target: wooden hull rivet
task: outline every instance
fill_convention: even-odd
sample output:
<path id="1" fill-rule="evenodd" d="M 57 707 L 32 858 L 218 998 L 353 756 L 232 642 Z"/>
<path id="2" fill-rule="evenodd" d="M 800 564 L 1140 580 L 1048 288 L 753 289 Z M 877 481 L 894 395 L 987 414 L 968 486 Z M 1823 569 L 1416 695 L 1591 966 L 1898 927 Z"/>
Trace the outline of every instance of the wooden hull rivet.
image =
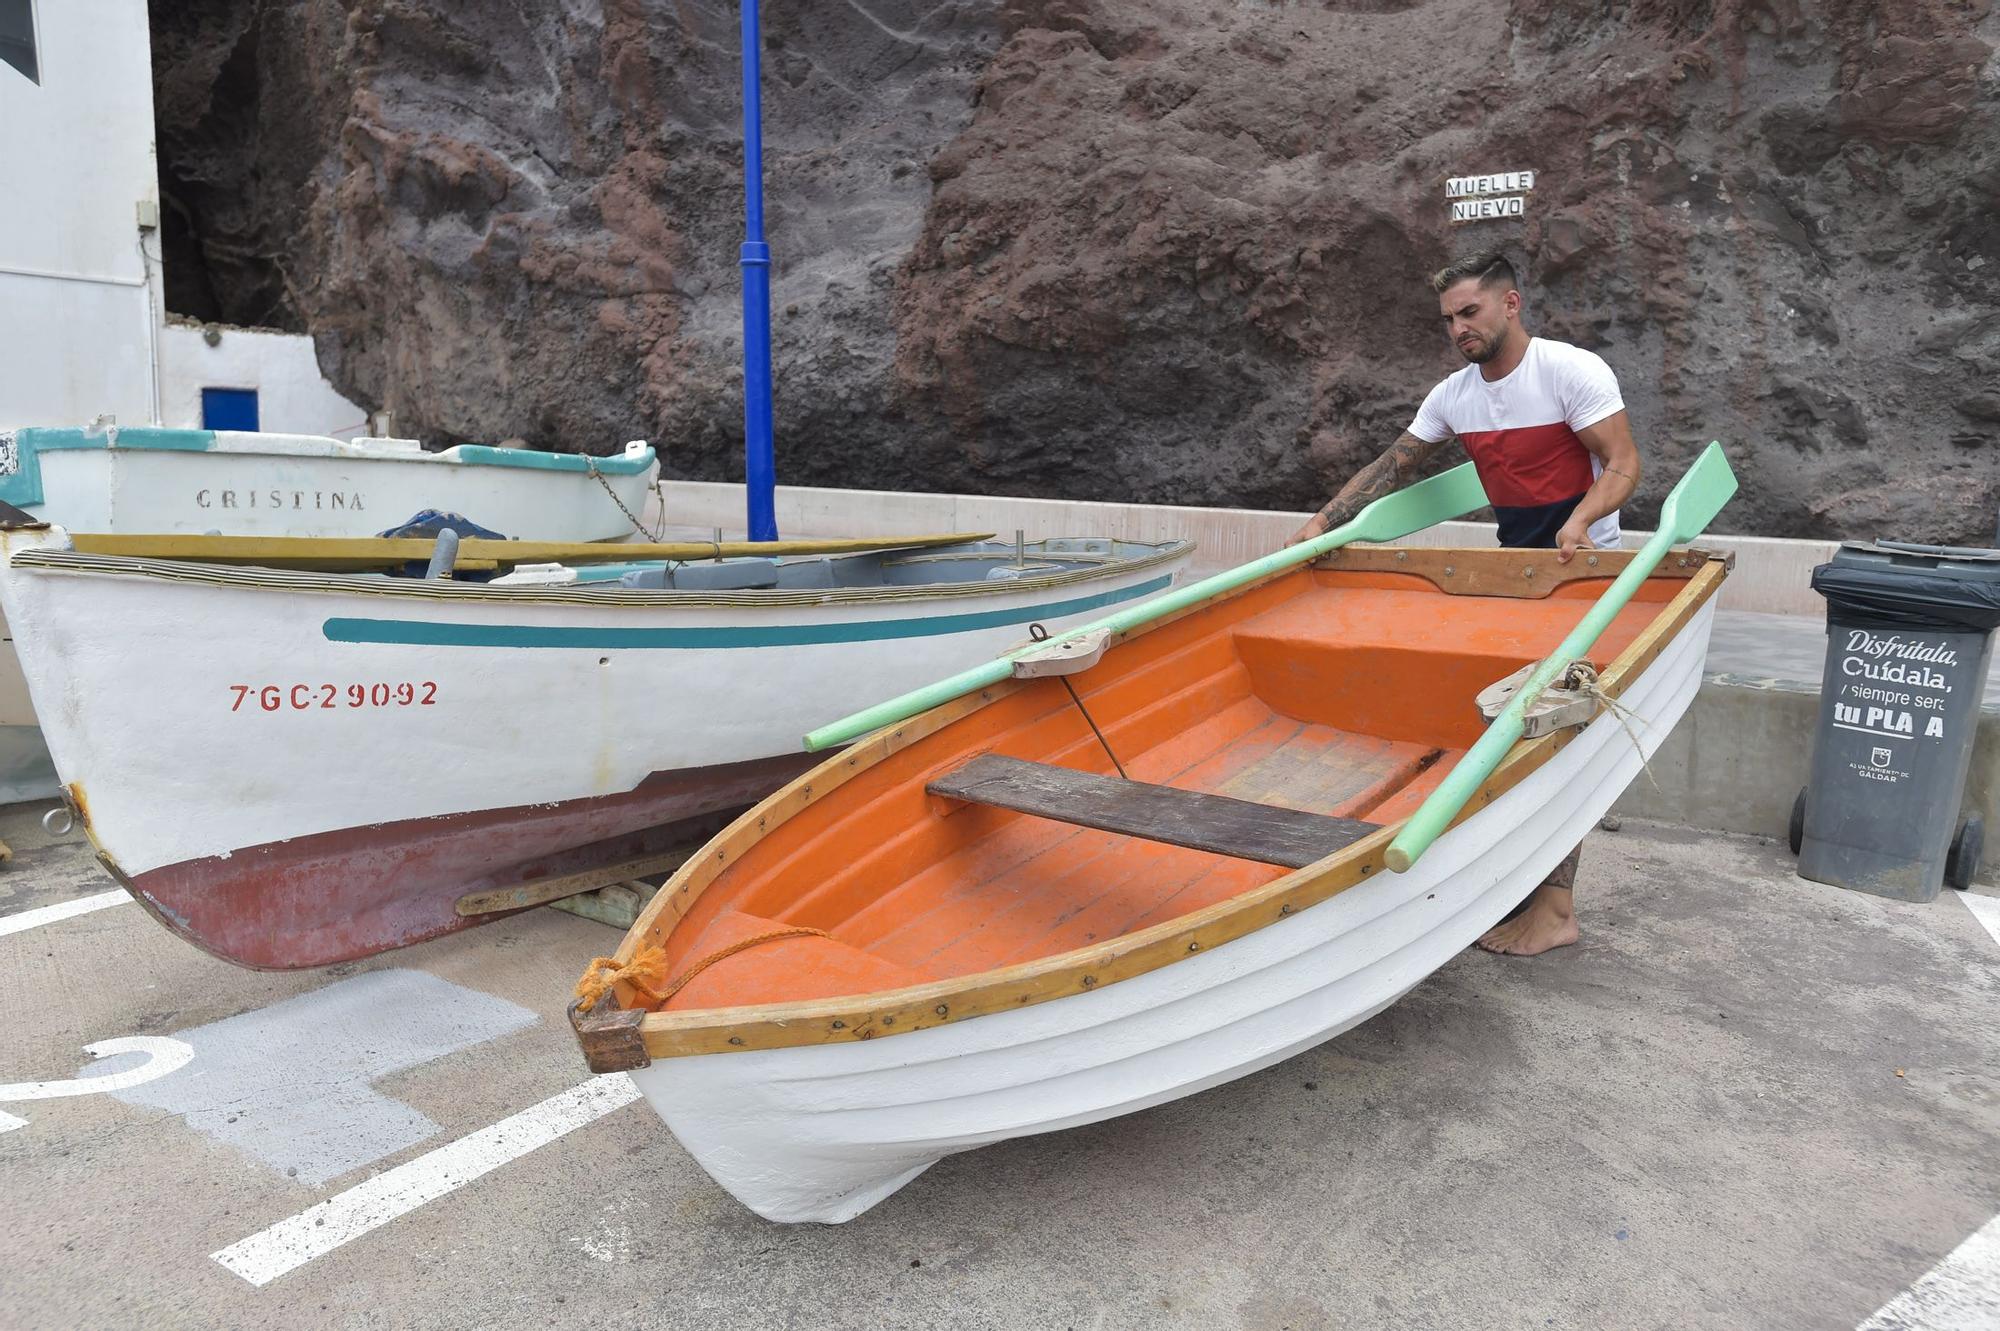
<path id="1" fill-rule="evenodd" d="M 741 1046 L 745 1043 L 741 1037 L 733 1036 L 728 1038 L 728 1043 L 734 1046 Z"/>
<path id="2" fill-rule="evenodd" d="M 936 1014 L 942 1017 L 948 1016 L 948 1005 L 944 1004 L 939 1004 L 935 1009 Z"/>
<path id="3" fill-rule="evenodd" d="M 1199 951 L 1201 944 L 1197 941 L 1191 941 L 1188 946 L 1187 950 L 1191 953 Z"/>
<path id="4" fill-rule="evenodd" d="M 1081 984 L 1086 989 L 1094 987 L 1097 983 L 1097 977 L 1090 975 L 1086 975 L 1082 977 Z"/>

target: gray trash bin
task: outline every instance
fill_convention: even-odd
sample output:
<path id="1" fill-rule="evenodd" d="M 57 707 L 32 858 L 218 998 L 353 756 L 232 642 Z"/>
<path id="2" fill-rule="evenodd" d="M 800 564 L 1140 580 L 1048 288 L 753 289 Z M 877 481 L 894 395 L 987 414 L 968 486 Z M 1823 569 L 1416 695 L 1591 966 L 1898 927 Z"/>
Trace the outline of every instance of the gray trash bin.
<path id="1" fill-rule="evenodd" d="M 1812 575 L 1812 587 L 1827 599 L 1828 645 L 1809 783 L 1794 810 L 1792 843 L 1804 878 L 1894 898 L 1929 902 L 1946 880 L 1963 889 L 1976 873 L 1984 830 L 1977 816 L 1961 819 L 1960 808 L 1992 652 L 1992 631 L 2000 622 L 2000 552 L 1888 542 L 1847 543 Z"/>

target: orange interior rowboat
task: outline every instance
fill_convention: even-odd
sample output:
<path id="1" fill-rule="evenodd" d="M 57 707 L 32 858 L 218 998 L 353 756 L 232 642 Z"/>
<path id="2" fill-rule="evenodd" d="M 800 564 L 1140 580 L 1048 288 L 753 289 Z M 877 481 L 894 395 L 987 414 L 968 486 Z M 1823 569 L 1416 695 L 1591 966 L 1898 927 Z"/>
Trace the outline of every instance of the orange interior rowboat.
<path id="1" fill-rule="evenodd" d="M 1698 551 L 1673 553 L 1610 624 L 1593 651 L 1599 692 L 1574 725 L 1521 742 L 1427 855 L 1404 875 L 1383 869 L 1388 839 L 1485 728 L 1476 695 L 1551 651 L 1631 556 L 1607 551 L 1559 564 L 1551 551 L 1348 549 L 1114 638 L 1105 654 L 945 704 L 841 752 L 740 819 L 665 886 L 572 1015 L 593 1068 L 629 1071 L 679 1137 L 723 1185 L 761 1213 L 779 1219 L 846 1220 L 951 1151 L 1127 1112 L 1244 1074 L 1339 1032 L 1392 1002 L 1520 901 L 1609 807 L 1694 696 L 1725 560 Z"/>

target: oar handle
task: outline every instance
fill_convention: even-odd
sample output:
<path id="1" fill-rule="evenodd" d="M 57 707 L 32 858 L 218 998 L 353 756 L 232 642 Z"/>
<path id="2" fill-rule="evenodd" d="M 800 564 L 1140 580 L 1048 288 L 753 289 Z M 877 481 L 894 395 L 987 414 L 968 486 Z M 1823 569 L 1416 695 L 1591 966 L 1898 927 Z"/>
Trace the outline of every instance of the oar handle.
<path id="1" fill-rule="evenodd" d="M 1375 500 L 1342 527 L 1057 635 L 1050 641 L 1061 642 L 1099 629 L 1119 634 L 1283 570 L 1307 563 L 1355 540 L 1390 541 L 1482 508 L 1488 502 L 1470 462 L 1406 489 Z M 1010 677 L 1015 655 L 1048 649 L 1049 642 L 1036 642 L 997 659 L 868 708 L 809 733 L 802 740 L 807 751 L 815 752 L 834 747 Z"/>

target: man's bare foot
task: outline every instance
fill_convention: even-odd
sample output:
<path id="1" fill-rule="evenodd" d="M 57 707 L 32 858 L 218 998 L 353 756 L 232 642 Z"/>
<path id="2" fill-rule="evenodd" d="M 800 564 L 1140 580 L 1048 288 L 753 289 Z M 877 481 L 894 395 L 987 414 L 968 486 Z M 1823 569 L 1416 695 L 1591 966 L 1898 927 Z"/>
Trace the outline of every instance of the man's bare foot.
<path id="1" fill-rule="evenodd" d="M 1522 956 L 1536 955 L 1578 942 L 1579 930 L 1573 911 L 1572 891 L 1544 885 L 1536 890 L 1526 909 L 1513 918 L 1494 927 L 1476 941 L 1477 947 L 1499 954 Z"/>

